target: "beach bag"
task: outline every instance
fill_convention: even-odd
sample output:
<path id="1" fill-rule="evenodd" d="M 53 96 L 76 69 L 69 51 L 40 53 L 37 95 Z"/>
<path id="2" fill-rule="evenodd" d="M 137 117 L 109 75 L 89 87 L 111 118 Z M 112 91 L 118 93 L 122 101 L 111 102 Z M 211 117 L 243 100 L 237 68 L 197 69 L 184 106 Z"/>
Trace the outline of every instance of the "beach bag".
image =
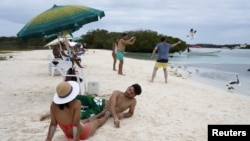
<path id="1" fill-rule="evenodd" d="M 77 81 L 77 77 L 75 76 L 66 76 L 65 81 Z M 76 75 L 75 68 L 72 68 L 72 67 L 68 69 L 67 74 L 68 75 Z M 80 78 L 80 82 L 82 82 L 82 78 Z"/>

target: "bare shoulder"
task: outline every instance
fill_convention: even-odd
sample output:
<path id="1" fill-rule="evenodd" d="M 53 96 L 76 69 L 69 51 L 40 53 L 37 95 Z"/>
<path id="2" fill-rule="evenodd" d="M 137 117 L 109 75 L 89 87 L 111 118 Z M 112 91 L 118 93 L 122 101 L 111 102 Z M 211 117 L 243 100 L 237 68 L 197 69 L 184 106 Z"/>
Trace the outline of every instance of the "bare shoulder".
<path id="1" fill-rule="evenodd" d="M 116 91 L 113 91 L 112 96 L 114 95 L 115 96 L 120 96 L 118 95 L 122 94 L 124 93 L 118 90 L 114 90 Z"/>
<path id="2" fill-rule="evenodd" d="M 50 106 L 50 109 L 53 109 L 57 107 L 55 103 L 53 101 Z"/>
<path id="3" fill-rule="evenodd" d="M 81 102 L 78 100 L 76 99 L 72 101 L 72 106 L 75 107 L 81 107 Z"/>
<path id="4" fill-rule="evenodd" d="M 131 100 L 130 98 L 131 103 L 135 103 L 135 105 L 137 101 L 136 98 L 132 98 Z"/>
<path id="5" fill-rule="evenodd" d="M 122 93 L 122 92 L 118 90 L 114 90 L 116 91 L 113 91 L 112 96 L 111 94 L 110 100 L 120 99 L 118 98 L 121 97 Z"/>
<path id="6" fill-rule="evenodd" d="M 127 40 L 126 40 L 122 38 L 121 41 L 121 43 L 125 44 Z"/>

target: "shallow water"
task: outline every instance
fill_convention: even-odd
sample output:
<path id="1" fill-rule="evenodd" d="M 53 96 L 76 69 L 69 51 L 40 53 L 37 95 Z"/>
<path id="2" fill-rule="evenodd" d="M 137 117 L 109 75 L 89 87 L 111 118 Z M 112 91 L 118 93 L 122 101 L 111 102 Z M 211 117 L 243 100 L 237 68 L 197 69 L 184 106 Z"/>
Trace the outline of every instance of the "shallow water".
<path id="1" fill-rule="evenodd" d="M 224 89 L 228 91 L 227 85 L 232 81 L 236 81 L 236 75 L 238 75 L 240 83 L 239 85 L 230 85 L 235 89 L 230 93 L 239 93 L 244 94 L 250 96 L 250 71 L 246 71 L 250 68 L 250 50 L 246 49 L 236 49 L 232 50 L 228 49 L 220 49 L 200 48 L 201 51 L 211 51 L 220 50 L 221 52 L 216 56 L 205 56 L 187 55 L 184 53 L 180 54 L 178 53 L 170 54 L 169 65 L 177 69 L 189 78 L 214 86 Z M 150 60 L 150 53 L 126 53 L 125 56 L 132 58 L 146 60 Z M 154 61 L 156 60 L 151 60 Z"/>

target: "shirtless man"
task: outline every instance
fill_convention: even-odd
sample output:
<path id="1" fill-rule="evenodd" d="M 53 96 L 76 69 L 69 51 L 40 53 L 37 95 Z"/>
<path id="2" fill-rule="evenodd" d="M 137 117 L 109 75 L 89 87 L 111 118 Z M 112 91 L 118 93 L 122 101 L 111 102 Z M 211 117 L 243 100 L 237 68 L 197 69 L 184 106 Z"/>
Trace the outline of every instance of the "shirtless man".
<path id="1" fill-rule="evenodd" d="M 137 84 L 133 84 L 132 86 L 128 87 L 126 91 L 124 92 L 118 91 L 114 91 L 110 99 L 110 103 L 106 105 L 108 110 L 110 111 L 113 117 L 115 126 L 119 128 L 120 124 L 120 122 L 119 120 L 123 118 L 127 118 L 131 117 L 134 113 L 134 111 L 136 104 L 136 98 L 135 100 L 136 95 L 140 95 L 141 93 L 141 86 Z M 122 112 L 126 110 L 129 109 L 128 112 L 124 113 Z"/>
<path id="2" fill-rule="evenodd" d="M 136 104 L 136 100 L 135 98 L 136 96 L 141 94 L 141 86 L 138 84 L 134 84 L 130 86 L 129 86 L 125 92 L 124 92 L 117 90 L 114 91 L 109 99 L 110 100 L 101 99 L 103 98 L 94 97 L 83 95 L 79 95 L 75 98 L 81 101 L 81 116 L 80 114 L 81 119 L 86 119 L 86 121 L 90 121 L 93 119 L 99 118 L 100 116 L 104 114 L 105 111 L 110 111 L 113 118 L 115 127 L 119 128 L 120 124 L 120 119 L 124 118 L 128 118 L 132 116 L 134 113 L 135 108 Z M 41 117 L 40 120 L 44 120 L 49 117 L 50 117 L 50 113 L 47 113 Z M 125 112 L 123 112 L 127 110 L 129 111 Z"/>
<path id="3" fill-rule="evenodd" d="M 127 45 L 133 45 L 136 39 L 134 36 L 129 39 L 128 40 L 128 36 L 127 33 L 124 33 L 123 32 L 122 37 L 118 42 L 118 46 L 117 55 L 116 53 L 117 58 L 119 61 L 118 75 L 124 75 L 123 72 L 123 64 L 124 52 Z"/>

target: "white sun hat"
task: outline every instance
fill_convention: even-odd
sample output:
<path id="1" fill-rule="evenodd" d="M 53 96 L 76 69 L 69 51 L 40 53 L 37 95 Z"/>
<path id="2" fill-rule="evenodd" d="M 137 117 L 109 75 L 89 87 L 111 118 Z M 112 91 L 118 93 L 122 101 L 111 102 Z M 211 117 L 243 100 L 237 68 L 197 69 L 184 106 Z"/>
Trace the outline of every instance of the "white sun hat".
<path id="1" fill-rule="evenodd" d="M 62 81 L 64 82 L 59 83 L 56 88 L 56 93 L 54 95 L 53 101 L 57 104 L 64 104 L 69 102 L 76 98 L 76 97 L 79 93 L 79 84 L 77 82 L 73 81 Z"/>

